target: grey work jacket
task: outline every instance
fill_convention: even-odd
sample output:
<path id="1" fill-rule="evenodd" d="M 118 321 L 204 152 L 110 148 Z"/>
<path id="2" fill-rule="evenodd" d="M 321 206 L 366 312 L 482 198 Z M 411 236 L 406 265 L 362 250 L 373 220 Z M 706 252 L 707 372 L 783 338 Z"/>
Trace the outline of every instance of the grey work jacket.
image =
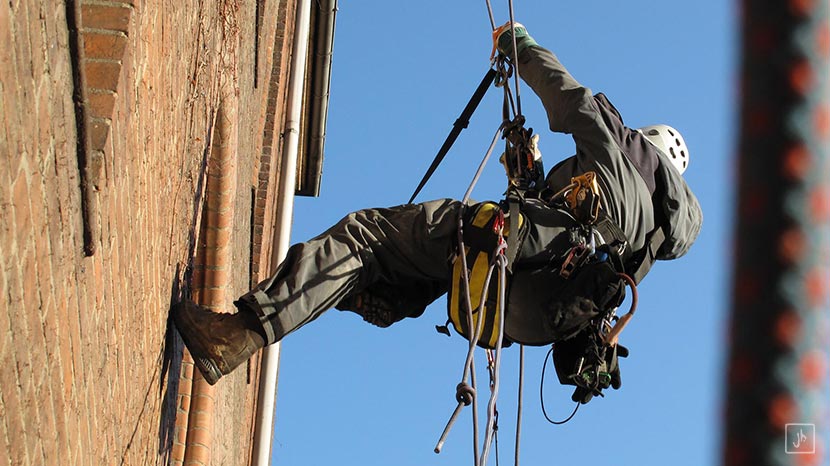
<path id="1" fill-rule="evenodd" d="M 702 218 L 699 203 L 680 174 L 672 167 L 669 159 L 640 133 L 625 126 L 619 113 L 602 93 L 595 95 L 571 76 L 553 53 L 539 46 L 530 46 L 519 54 L 519 73 L 540 98 L 547 113 L 551 131 L 571 134 L 576 144 L 576 154 L 558 163 L 546 176 L 547 185 L 555 192 L 569 185 L 573 177 L 592 171 L 596 172 L 602 193 L 602 208 L 627 237 L 629 250 L 639 257 L 647 245 L 648 234 L 662 226 L 665 238 L 652 259 L 657 260 L 675 259 L 686 253 L 699 234 Z M 545 206 L 541 201 L 530 200 L 521 208 L 530 221 L 528 231 L 515 265 L 508 296 L 508 310 L 505 320 L 505 333 L 509 339 L 525 344 L 543 345 L 567 336 L 575 327 L 563 328 L 561 322 L 577 322 L 552 310 L 561 298 L 559 289 L 550 282 L 549 266 L 572 246 L 566 231 L 576 223 L 566 212 Z"/>
<path id="2" fill-rule="evenodd" d="M 573 177 L 592 170 L 597 173 L 603 194 L 603 208 L 627 236 L 631 249 L 636 252 L 645 245 L 647 235 L 658 226 L 662 226 L 666 237 L 655 259 L 668 260 L 684 255 L 698 236 L 702 222 L 702 213 L 698 201 L 682 177 L 674 168 L 668 158 L 639 132 L 625 126 L 619 113 L 602 93 L 595 95 L 573 78 L 553 53 L 539 46 L 530 46 L 519 55 L 519 71 L 522 78 L 540 98 L 547 113 L 551 130 L 572 135 L 576 145 L 576 154 L 558 163 L 547 175 L 547 183 L 555 192 L 568 185 Z M 532 210 L 529 215 L 537 226 L 530 234 L 530 248 L 543 247 L 560 233 L 554 230 L 545 232 L 534 219 Z"/>

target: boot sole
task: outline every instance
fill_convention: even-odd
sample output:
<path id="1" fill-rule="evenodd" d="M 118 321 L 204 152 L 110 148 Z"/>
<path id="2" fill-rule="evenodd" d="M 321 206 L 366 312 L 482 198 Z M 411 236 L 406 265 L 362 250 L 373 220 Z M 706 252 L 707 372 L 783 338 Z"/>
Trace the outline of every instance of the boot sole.
<path id="1" fill-rule="evenodd" d="M 222 376 L 221 372 L 212 360 L 202 357 L 196 356 L 191 352 L 192 357 L 196 366 L 199 370 L 203 377 L 208 383 L 210 385 L 215 385 Z M 186 336 L 180 330 L 179 333 L 189 350 L 192 346 L 192 344 Z"/>
<path id="2" fill-rule="evenodd" d="M 209 385 L 214 385 L 223 375 L 213 360 L 206 357 L 194 354 L 191 348 L 197 348 L 204 345 L 192 339 L 188 331 L 182 329 L 188 329 L 188 322 L 182 322 L 182 317 L 180 313 L 174 311 L 173 319 L 177 330 L 183 341 L 190 352 L 196 366 Z"/>

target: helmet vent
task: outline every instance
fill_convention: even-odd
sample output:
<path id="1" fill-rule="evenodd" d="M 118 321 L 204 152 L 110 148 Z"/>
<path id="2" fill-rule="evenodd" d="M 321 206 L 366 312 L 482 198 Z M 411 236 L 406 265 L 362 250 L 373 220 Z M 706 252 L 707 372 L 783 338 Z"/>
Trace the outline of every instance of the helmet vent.
<path id="1" fill-rule="evenodd" d="M 652 129 L 649 131 L 649 135 L 651 136 L 655 136 L 659 135 L 659 133 L 656 129 Z"/>
<path id="2" fill-rule="evenodd" d="M 672 147 L 668 149 L 670 150 L 669 151 L 673 159 L 677 157 L 676 155 L 673 147 Z"/>
<path id="3" fill-rule="evenodd" d="M 679 139 L 675 139 L 675 141 L 678 147 L 682 146 L 681 145 L 680 141 Z"/>
<path id="4" fill-rule="evenodd" d="M 674 132 L 672 130 L 668 129 L 667 128 L 667 132 L 673 137 L 675 136 Z"/>

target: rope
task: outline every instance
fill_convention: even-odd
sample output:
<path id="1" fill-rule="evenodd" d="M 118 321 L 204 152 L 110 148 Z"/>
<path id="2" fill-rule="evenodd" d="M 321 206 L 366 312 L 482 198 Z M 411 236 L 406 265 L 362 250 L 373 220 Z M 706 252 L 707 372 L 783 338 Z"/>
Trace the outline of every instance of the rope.
<path id="1" fill-rule="evenodd" d="M 516 433 L 515 444 L 514 466 L 519 466 L 520 437 L 523 403 L 523 393 L 524 371 L 524 345 L 519 345 L 519 379 L 518 384 L 517 407 Z"/>
<path id="2" fill-rule="evenodd" d="M 517 111 L 517 117 L 523 116 L 522 115 L 520 91 L 519 78 L 519 73 L 518 52 L 515 33 L 515 25 L 513 5 L 513 0 L 509 0 L 509 13 L 511 25 L 511 32 L 514 61 L 513 65 L 516 73 L 514 74 Z"/>
<path id="3" fill-rule="evenodd" d="M 490 0 L 485 0 L 488 11 L 490 23 L 491 25 L 491 29 L 494 30 L 496 29 L 496 26 L 493 13 L 492 7 L 490 3 Z"/>
<path id="4" fill-rule="evenodd" d="M 472 404 L 473 408 L 473 426 L 474 464 L 479 466 L 478 441 L 479 436 L 478 427 L 478 412 L 474 365 L 474 354 L 476 345 L 483 329 L 483 318 L 479 318 L 474 332 L 470 332 L 468 350 L 463 371 L 462 380 L 456 388 L 456 399 L 458 403 L 447 424 L 434 450 L 436 453 L 440 453 L 447 436 L 463 407 Z M 501 308 L 501 323 L 498 340 L 499 349 L 503 342 L 503 312 L 506 276 L 506 265 L 504 253 L 506 245 L 502 237 L 495 253 L 496 261 L 489 267 L 483 287 L 483 291 L 480 300 L 479 309 L 483 309 L 493 272 L 498 264 L 502 275 L 500 292 Z M 465 291 L 463 295 L 467 311 L 468 328 L 473 330 L 472 300 L 470 293 L 469 278 L 463 236 L 463 216 L 464 210 L 462 206 L 457 219 L 458 226 L 457 233 L 459 258 L 462 262 L 461 273 Z M 504 125 L 503 122 L 497 130 L 486 153 L 475 174 L 462 200 L 462 205 L 466 205 L 497 143 Z M 492 424 L 488 418 L 488 429 Z M 491 396 L 491 402 L 495 403 L 495 399 Z M 491 436 L 488 430 L 488 441 Z M 467 384 L 469 379 L 473 385 Z"/>
<path id="5" fill-rule="evenodd" d="M 459 212 L 457 222 L 458 254 L 461 261 L 461 271 L 464 290 L 463 296 L 467 311 L 467 318 L 469 333 L 469 344 L 461 381 L 456 388 L 456 398 L 457 404 L 434 450 L 436 453 L 440 453 L 447 436 L 457 418 L 464 406 L 473 405 L 473 428 L 474 462 L 475 466 L 485 466 L 491 445 L 495 438 L 498 462 L 497 420 L 498 414 L 496 407 L 500 384 L 499 379 L 503 343 L 507 272 L 507 259 L 505 253 L 507 246 L 501 231 L 499 233 L 499 242 L 485 279 L 478 309 L 484 309 L 493 272 L 498 266 L 499 280 L 499 305 L 498 314 L 499 324 L 495 354 L 489 361 L 491 395 L 488 404 L 488 415 L 481 457 L 478 450 L 478 413 L 474 363 L 475 348 L 481 336 L 484 318 L 480 315 L 473 332 L 473 309 L 463 235 L 463 215 L 467 204 L 504 128 L 510 121 L 505 117 L 497 129 L 488 149 L 462 199 L 462 207 Z M 515 104 L 509 85 L 510 70 L 503 59 L 498 59 L 495 65 L 501 78 L 496 81 L 503 83 L 505 95 L 505 107 L 509 106 L 518 120 L 521 115 L 521 106 L 519 88 L 518 63 L 511 63 L 515 76 Z M 513 1 L 509 0 L 510 17 L 514 56 L 518 56 L 515 36 L 515 24 L 513 10 Z M 490 0 L 485 0 L 492 29 L 496 29 L 494 17 Z M 516 465 L 518 465 L 518 447 L 520 415 L 517 420 Z M 522 346 L 520 354 L 522 369 L 523 365 L 524 349 Z M 520 374 L 520 395 L 523 378 Z M 521 410 L 521 394 L 518 408 Z"/>
<path id="6" fill-rule="evenodd" d="M 504 312 L 506 293 L 506 259 L 504 252 L 506 248 L 506 244 L 500 231 L 499 238 L 499 246 L 494 263 L 499 266 L 499 307 L 498 314 L 499 326 L 495 352 L 495 356 L 492 362 L 493 369 L 491 373 L 491 394 L 488 406 L 488 417 L 485 436 L 485 440 L 481 457 L 480 466 L 485 466 L 489 455 L 490 447 L 496 429 L 495 424 L 497 415 L 496 406 L 500 385 L 499 381 L 501 357 L 504 332 Z M 487 294 L 488 277 L 483 293 L 482 303 Z M 479 321 L 484 320 L 481 317 Z"/>
<path id="7" fill-rule="evenodd" d="M 513 109 L 516 117 L 522 116 L 521 97 L 519 75 L 518 52 L 515 34 L 515 24 L 513 0 L 508 0 L 509 16 L 511 27 L 512 47 L 515 60 L 511 63 L 515 71 L 514 75 L 516 99 L 516 105 Z M 489 0 L 485 0 L 488 12 L 491 28 L 494 32 L 497 28 L 494 17 L 492 6 Z"/>
<path id="8" fill-rule="evenodd" d="M 464 406 L 473 404 L 473 425 L 474 461 L 478 466 L 478 409 L 475 391 L 474 351 L 483 328 L 483 318 L 479 318 L 475 330 L 469 334 L 469 345 L 463 371 L 462 380 L 457 387 L 456 396 L 458 403 L 434 449 L 435 453 L 440 453 L 447 436 L 451 428 Z M 461 271 L 463 284 L 465 288 L 463 295 L 467 311 L 468 329 L 473 330 L 472 300 L 470 294 L 469 278 L 463 236 L 463 216 L 466 204 L 469 200 L 473 190 L 479 179 L 483 170 L 493 151 L 501 133 L 504 123 L 497 130 L 489 147 L 472 180 L 462 200 L 462 208 L 459 212 L 457 222 L 458 255 L 462 263 Z M 481 298 L 480 310 L 486 299 L 486 294 L 495 264 L 492 264 L 488 271 L 484 286 L 484 292 Z M 472 385 L 468 385 L 468 380 L 472 381 Z M 466 396 L 459 395 L 462 391 Z M 470 395 L 470 401 L 466 395 Z"/>

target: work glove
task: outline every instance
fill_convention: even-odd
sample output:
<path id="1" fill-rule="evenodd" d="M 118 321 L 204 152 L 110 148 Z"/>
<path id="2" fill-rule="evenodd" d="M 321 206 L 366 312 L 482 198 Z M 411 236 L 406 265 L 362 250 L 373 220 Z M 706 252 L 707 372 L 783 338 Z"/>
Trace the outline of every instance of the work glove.
<path id="1" fill-rule="evenodd" d="M 514 60 L 513 53 L 513 32 L 515 29 L 516 43 L 516 49 L 519 54 L 526 48 L 534 45 L 538 45 L 534 39 L 529 35 L 525 27 L 519 23 L 515 23 L 512 29 L 509 21 L 492 32 L 493 41 L 493 46 L 491 54 L 491 60 L 495 59 L 496 51 Z"/>
<path id="2" fill-rule="evenodd" d="M 591 387 L 577 385 L 577 387 L 572 395 L 572 400 L 584 404 L 588 403 L 595 395 L 601 395 L 603 390 L 610 387 L 616 390 L 621 387 L 621 380 L 618 357 L 628 357 L 629 353 L 627 348 L 621 345 L 616 345 L 606 349 L 605 358 L 596 368 L 583 371 L 582 378 L 586 385 Z"/>
<path id="3" fill-rule="evenodd" d="M 539 149 L 539 134 L 534 134 L 530 139 L 528 149 L 533 155 L 534 162 L 538 162 L 541 161 L 542 157 L 541 151 Z M 503 166 L 509 179 L 513 182 L 513 177 L 517 174 L 513 173 L 516 169 L 513 167 L 509 167 L 506 159 L 506 155 L 503 151 L 499 158 L 499 161 Z"/>

